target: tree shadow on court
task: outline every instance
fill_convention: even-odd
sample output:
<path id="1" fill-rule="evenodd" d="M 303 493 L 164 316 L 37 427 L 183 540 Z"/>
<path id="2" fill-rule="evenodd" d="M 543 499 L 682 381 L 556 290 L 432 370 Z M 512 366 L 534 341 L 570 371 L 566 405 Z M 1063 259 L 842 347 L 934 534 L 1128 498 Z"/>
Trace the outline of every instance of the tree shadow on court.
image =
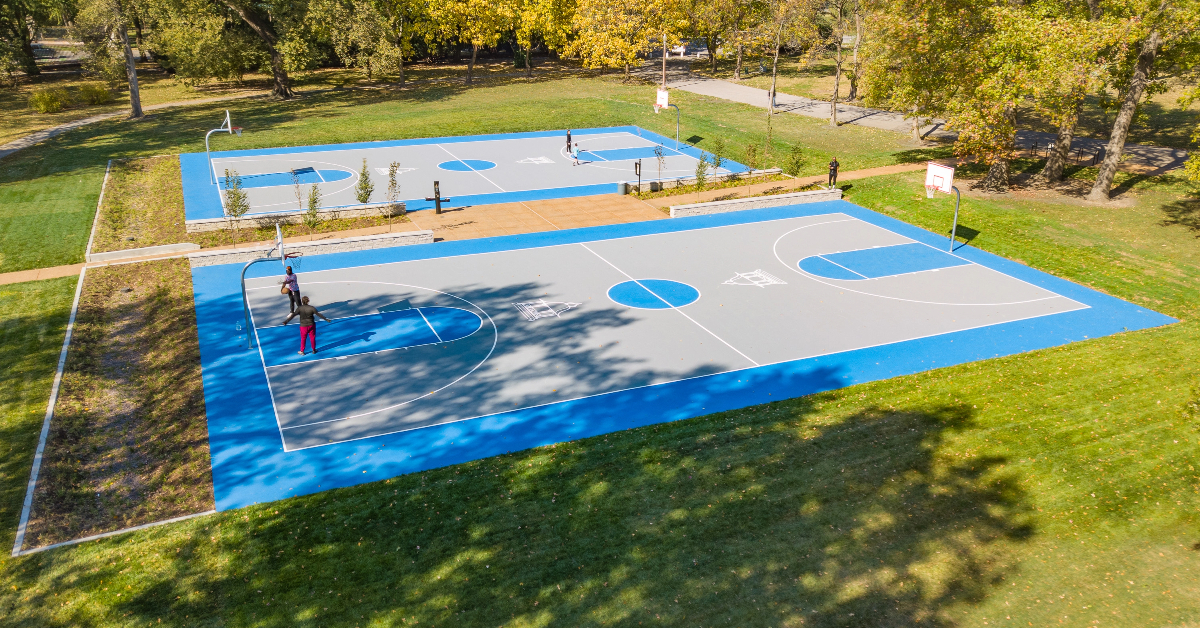
<path id="1" fill-rule="evenodd" d="M 1005 559 L 1007 547 L 1032 535 L 1023 492 L 1000 458 L 952 458 L 938 452 L 947 433 L 972 427 L 970 404 L 893 409 L 871 408 L 832 423 L 820 414 L 841 398 L 832 393 L 591 438 L 222 514 L 195 528 L 184 540 L 135 559 L 157 567 L 154 583 L 113 601 L 112 616 L 142 622 L 287 625 L 515 625 L 632 626 L 653 621 L 669 625 L 954 626 L 954 608 L 983 601 L 1012 569 Z M 121 547 L 112 543 L 113 561 L 85 573 L 62 568 L 63 579 L 104 580 L 140 567 L 121 561 Z M 42 563 L 71 560 L 65 552 L 41 556 Z"/>

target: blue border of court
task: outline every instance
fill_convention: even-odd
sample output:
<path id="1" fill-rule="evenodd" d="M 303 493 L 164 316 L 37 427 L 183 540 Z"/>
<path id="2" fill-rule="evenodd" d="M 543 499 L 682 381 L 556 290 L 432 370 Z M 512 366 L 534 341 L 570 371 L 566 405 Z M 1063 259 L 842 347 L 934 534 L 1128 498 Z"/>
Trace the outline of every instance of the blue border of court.
<path id="1" fill-rule="evenodd" d="M 339 144 L 222 151 L 211 153 L 212 158 L 224 158 L 386 148 L 397 146 L 411 146 L 565 136 L 566 129 L 546 131 L 376 141 Z M 184 153 L 179 155 L 186 221 L 225 218 L 220 197 L 215 185 L 211 184 L 207 155 L 203 153 Z M 455 196 L 442 207 L 461 207 L 475 205 L 566 198 L 613 193 L 617 191 L 615 183 L 472 195 Z M 636 126 L 625 126 L 579 129 L 571 129 L 575 137 L 619 131 L 628 132 L 664 145 L 673 144 L 674 140 Z M 677 151 L 696 159 L 713 157 L 710 153 L 681 142 Z M 422 198 L 404 200 L 408 210 L 413 211 L 433 208 L 434 204 Z M 747 167 L 735 161 L 723 160 L 721 167 L 735 173 L 749 171 Z"/>
<path id="2" fill-rule="evenodd" d="M 393 477 L 510 452 L 663 422 L 669 422 L 984 359 L 1041 349 L 1108 335 L 1174 323 L 1173 318 L 965 245 L 956 255 L 1088 305 L 1086 309 L 875 347 L 622 391 L 415 430 L 284 453 L 258 351 L 245 349 L 245 333 L 235 331 L 242 319 L 237 264 L 195 268 L 193 274 L 216 507 L 224 510 Z M 945 246 L 946 238 L 843 201 L 827 202 L 696 217 L 306 257 L 305 272 L 612 239 L 840 212 L 933 246 Z M 257 265 L 249 275 L 262 277 L 277 274 L 273 265 Z"/>

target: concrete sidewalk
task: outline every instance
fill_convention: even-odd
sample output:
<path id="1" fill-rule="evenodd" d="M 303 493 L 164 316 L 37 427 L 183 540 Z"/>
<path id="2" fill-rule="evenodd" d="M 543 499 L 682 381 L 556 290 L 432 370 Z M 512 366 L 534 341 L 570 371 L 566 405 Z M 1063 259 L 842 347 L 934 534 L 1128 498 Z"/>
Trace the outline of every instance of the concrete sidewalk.
<path id="1" fill-rule="evenodd" d="M 728 81 L 691 74 L 676 63 L 668 64 L 667 87 L 750 105 L 766 109 L 769 103 L 769 91 Z M 1122 170 L 1153 175 L 1161 174 L 1182 166 L 1189 153 L 1182 149 L 1146 145 L 1126 144 L 1123 151 Z M 851 124 L 911 135 L 913 122 L 898 113 L 838 103 L 838 124 Z M 777 92 L 775 111 L 829 120 L 831 103 Z M 1102 147 L 1107 145 L 1107 140 L 1077 137 L 1072 142 L 1071 163 L 1091 164 L 1092 159 Z M 1054 134 L 1023 130 L 1019 130 L 1016 139 L 1016 147 L 1024 154 L 1034 148 L 1044 156 L 1045 147 L 1057 138 Z M 932 119 L 920 129 L 923 138 L 952 141 L 957 138 L 957 133 L 946 129 L 944 120 Z M 647 64 L 638 69 L 637 73 L 643 78 L 657 82 L 661 80 L 661 65 Z"/>

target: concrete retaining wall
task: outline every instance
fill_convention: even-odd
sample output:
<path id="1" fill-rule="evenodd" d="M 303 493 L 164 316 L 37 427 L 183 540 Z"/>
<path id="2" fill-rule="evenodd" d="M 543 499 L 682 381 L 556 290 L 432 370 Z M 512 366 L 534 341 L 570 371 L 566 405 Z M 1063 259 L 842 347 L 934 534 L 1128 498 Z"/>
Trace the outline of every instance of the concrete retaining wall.
<path id="1" fill-rule="evenodd" d="M 198 244 L 188 243 L 173 244 L 154 246 L 99 253 L 90 253 L 85 256 L 86 262 L 107 261 L 175 253 L 180 253 L 200 250 L 201 248 Z"/>
<path id="2" fill-rule="evenodd" d="M 647 191 L 652 192 L 681 187 L 694 187 L 696 183 L 695 177 L 690 177 L 660 181 L 643 181 L 642 185 Z M 782 170 L 778 168 L 773 168 L 762 170 L 756 170 L 751 173 L 740 173 L 725 175 L 709 175 L 707 179 L 708 183 L 759 177 L 781 174 Z M 618 183 L 617 194 L 631 194 L 637 192 L 637 181 L 630 181 L 622 183 Z M 652 172 L 647 163 L 643 163 L 643 176 Z"/>
<path id="3" fill-rule="evenodd" d="M 304 255 L 316 255 L 383 248 L 416 244 L 430 243 L 434 241 L 433 230 L 421 230 L 334 239 L 292 243 L 286 243 L 285 248 L 288 253 L 298 252 Z M 266 256 L 271 249 L 270 245 L 203 251 L 188 255 L 192 267 L 248 262 Z"/>
<path id="4" fill-rule="evenodd" d="M 304 219 L 304 212 L 299 210 L 288 210 L 290 211 L 250 215 L 234 220 L 227 218 L 215 218 L 186 221 L 185 226 L 186 232 L 191 233 L 233 229 L 234 222 L 239 223 L 243 228 L 272 227 L 277 223 L 284 224 L 301 224 Z M 335 208 L 323 208 L 317 212 L 323 220 L 345 218 L 389 216 L 386 209 L 388 203 L 375 203 L 364 205 Z M 390 216 L 404 216 L 406 212 L 405 204 L 401 202 L 396 205 Z"/>
<path id="5" fill-rule="evenodd" d="M 832 190 L 818 190 L 766 196 L 673 206 L 669 207 L 671 218 L 679 217 L 705 215 L 751 209 L 836 200 L 840 200 L 842 196 L 842 190 L 836 188 Z"/>

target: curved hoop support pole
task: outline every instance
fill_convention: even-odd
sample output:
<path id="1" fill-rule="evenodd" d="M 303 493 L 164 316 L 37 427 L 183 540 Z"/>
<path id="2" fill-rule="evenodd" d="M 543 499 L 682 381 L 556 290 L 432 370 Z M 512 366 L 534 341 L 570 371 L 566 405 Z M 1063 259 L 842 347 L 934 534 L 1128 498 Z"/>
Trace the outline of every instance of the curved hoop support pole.
<path id="1" fill-rule="evenodd" d="M 251 327 L 248 308 L 248 302 L 245 279 L 246 272 L 254 263 L 273 261 L 283 258 L 279 257 L 273 257 L 272 255 L 276 250 L 276 248 L 272 248 L 267 257 L 252 260 L 245 265 L 241 273 L 241 291 L 243 304 L 245 327 L 248 339 L 248 344 L 247 348 L 253 348 L 253 343 L 254 335 Z"/>
<path id="2" fill-rule="evenodd" d="M 956 202 L 949 247 L 949 252 L 953 253 L 955 247 L 956 233 L 961 197 L 960 190 L 955 186 L 951 186 L 956 195 Z"/>

